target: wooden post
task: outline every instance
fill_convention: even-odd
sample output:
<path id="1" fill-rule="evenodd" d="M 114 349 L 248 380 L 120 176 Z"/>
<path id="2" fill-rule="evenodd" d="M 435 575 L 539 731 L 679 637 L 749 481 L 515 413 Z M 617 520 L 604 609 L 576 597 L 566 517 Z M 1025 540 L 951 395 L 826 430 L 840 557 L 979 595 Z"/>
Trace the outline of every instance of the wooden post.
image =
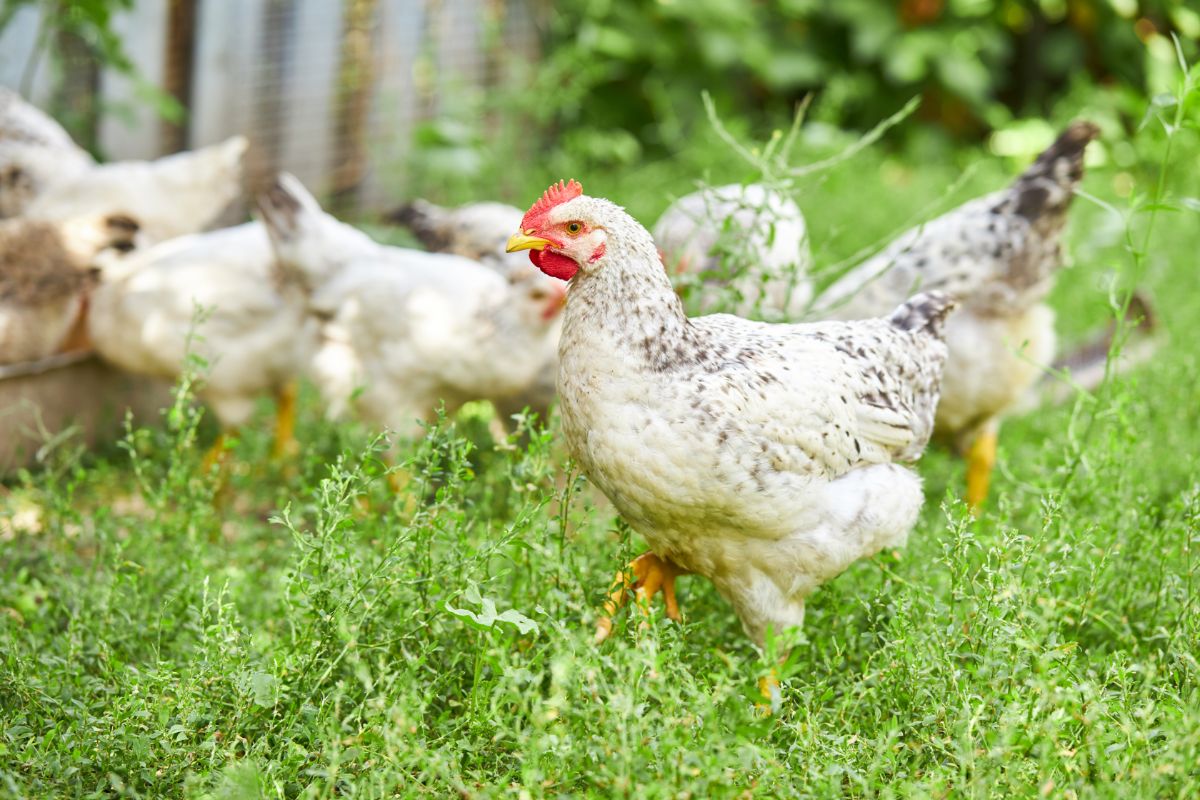
<path id="1" fill-rule="evenodd" d="M 190 114 L 192 106 L 192 80 L 194 65 L 197 0 L 168 0 L 168 14 L 166 34 L 163 89 L 178 101 L 187 116 L 177 124 L 164 119 L 161 123 L 161 148 L 164 153 L 172 153 L 186 149 L 189 145 Z"/>
<path id="2" fill-rule="evenodd" d="M 361 185 L 367 170 L 366 134 L 369 108 L 375 80 L 375 26 L 379 0 L 347 0 L 345 7 L 342 44 L 338 78 L 336 116 L 334 132 L 334 164 L 331 199 L 332 208 L 343 212 L 357 209 Z"/>

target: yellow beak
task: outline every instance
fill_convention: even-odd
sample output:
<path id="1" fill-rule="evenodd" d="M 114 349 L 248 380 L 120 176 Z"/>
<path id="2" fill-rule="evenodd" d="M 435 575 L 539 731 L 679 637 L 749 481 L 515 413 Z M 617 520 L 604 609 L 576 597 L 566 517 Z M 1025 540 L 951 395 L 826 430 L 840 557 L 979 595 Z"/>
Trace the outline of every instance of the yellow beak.
<path id="1" fill-rule="evenodd" d="M 510 237 L 507 243 L 506 252 L 511 253 L 521 250 L 540 250 L 553 243 L 546 239 L 533 236 L 523 232 L 518 232 Z"/>

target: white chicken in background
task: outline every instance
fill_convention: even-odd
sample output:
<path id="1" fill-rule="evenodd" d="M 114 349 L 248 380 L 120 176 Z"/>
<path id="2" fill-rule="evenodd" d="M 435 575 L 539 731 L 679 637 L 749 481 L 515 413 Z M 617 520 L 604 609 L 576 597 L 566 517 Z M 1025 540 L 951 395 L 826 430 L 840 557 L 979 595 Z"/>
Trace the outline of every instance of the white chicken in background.
<path id="1" fill-rule="evenodd" d="M 507 253 L 505 249 L 508 237 L 523 216 L 523 212 L 515 207 L 497 202 L 477 202 L 454 208 L 447 208 L 416 198 L 388 215 L 390 221 L 411 231 L 422 245 L 432 252 L 448 253 L 472 259 L 496 270 L 508 278 L 518 277 L 533 268 L 522 253 Z M 556 395 L 557 347 L 548 349 L 545 364 L 541 367 L 538 378 L 522 394 L 492 400 L 498 418 L 506 424 L 527 408 L 543 423 L 547 420 Z"/>
<path id="2" fill-rule="evenodd" d="M 678 280 L 690 278 L 697 281 L 695 298 L 697 310 L 707 313 L 720 310 L 777 321 L 800 319 L 806 310 L 813 293 L 809 273 L 812 263 L 805 219 L 792 198 L 759 184 L 735 184 L 703 189 L 680 198 L 665 210 L 654 227 L 654 237 L 668 272 Z"/>
<path id="3" fill-rule="evenodd" d="M 807 596 L 859 559 L 904 543 L 923 503 L 920 477 L 897 462 L 916 460 L 930 437 L 945 351 L 941 323 L 953 303 L 944 293 L 917 295 L 884 319 L 793 325 L 767 324 L 724 314 L 689 319 L 663 268 L 652 235 L 613 202 L 586 196 L 576 182 L 554 185 L 530 208 L 508 245 L 510 250 L 530 249 L 533 263 L 551 276 L 570 281 L 570 298 L 564 316 L 558 384 L 563 437 L 572 456 L 651 548 L 631 566 L 638 594 L 644 601 L 663 589 L 669 615 L 678 618 L 674 576 L 690 572 L 709 578 L 735 609 L 748 635 L 761 647 L 770 627 L 779 632 L 802 623 Z M 608 614 L 623 601 L 628 575 L 620 572 Z M 612 622 L 607 616 L 598 625 L 597 638 L 608 636 Z"/>
<path id="4" fill-rule="evenodd" d="M 859 319 L 877 315 L 917 290 L 941 290 L 960 300 L 961 308 L 947 320 L 947 340 L 950 349 L 937 414 L 936 435 L 950 439 L 968 457 L 967 502 L 977 510 L 986 498 L 995 458 L 1000 418 L 1017 406 L 1054 358 L 1056 343 L 1053 311 L 1044 301 L 1063 262 L 1060 241 L 1075 188 L 1082 177 L 1085 146 L 1100 132 L 1092 123 L 1075 122 L 1007 188 L 976 199 L 900 236 L 879 254 L 850 271 L 817 299 L 815 318 Z"/>
<path id="5" fill-rule="evenodd" d="M 189 352 L 207 361 L 198 394 L 212 409 L 224 432 L 232 432 L 250 420 L 257 399 L 268 394 L 278 399 L 275 456 L 283 456 L 293 442 L 294 384 L 315 344 L 315 332 L 307 325 L 302 305 L 286 297 L 277 280 L 270 241 L 262 223 L 252 222 L 231 228 L 177 238 L 136 253 L 107 266 L 93 296 L 88 328 L 99 355 L 126 371 L 175 379 L 186 369 Z M 326 215 L 314 222 L 320 231 L 311 238 L 333 270 L 345 259 L 374 252 L 381 247 L 359 231 Z M 210 449 L 210 463 L 223 451 L 225 433 Z"/>
<path id="6" fill-rule="evenodd" d="M 52 184 L 72 178 L 96 166 L 93 157 L 77 145 L 58 123 L 39 109 L 27 102 L 16 92 L 0 86 L 0 219 L 20 216 L 32 200 Z"/>
<path id="7" fill-rule="evenodd" d="M 95 265 L 105 251 L 124 252 L 135 246 L 138 229 L 136 221 L 124 216 L 95 216 L 54 223 L 19 219 L 0 220 L 0 365 L 41 359 L 61 352 L 86 348 L 86 340 L 81 329 L 89 289 L 96 280 Z"/>
<path id="8" fill-rule="evenodd" d="M 332 271 L 316 255 L 325 248 L 317 242 L 324 213 L 296 179 L 284 174 L 259 200 L 260 213 L 268 226 L 282 272 L 307 294 L 306 310 L 321 321 L 321 344 L 309 370 L 333 417 L 351 414 L 403 434 L 419 434 L 421 421 L 433 421 L 441 404 L 449 413 L 471 400 L 501 401 L 521 394 L 538 379 L 556 342 L 565 287 L 533 270 L 508 277 L 464 257 L 390 248 L 365 258 L 357 258 Z"/>
<path id="9" fill-rule="evenodd" d="M 529 268 L 529 262 L 522 254 L 506 254 L 505 245 L 509 234 L 520 221 L 523 214 L 519 208 L 497 202 L 477 202 L 454 208 L 446 208 L 421 199 L 414 199 L 388 214 L 388 221 L 411 231 L 424 248 L 432 252 L 453 254 L 479 261 L 506 274 L 509 270 Z"/>
<path id="10" fill-rule="evenodd" d="M 150 161 L 132 161 L 103 164 L 48 185 L 25 207 L 24 216 L 34 219 L 61 220 L 91 214 L 124 214 L 139 220 L 144 241 L 151 244 L 204 230 L 240 195 L 242 184 L 242 160 L 248 145 L 245 137 L 235 136 L 219 144 Z"/>

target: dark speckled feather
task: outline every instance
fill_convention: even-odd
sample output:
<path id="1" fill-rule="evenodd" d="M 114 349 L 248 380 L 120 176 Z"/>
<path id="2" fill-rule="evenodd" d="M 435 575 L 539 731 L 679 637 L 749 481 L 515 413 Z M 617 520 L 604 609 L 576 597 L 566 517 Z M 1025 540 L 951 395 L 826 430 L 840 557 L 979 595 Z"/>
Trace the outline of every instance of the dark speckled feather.
<path id="1" fill-rule="evenodd" d="M 387 216 L 388 221 L 409 230 L 427 250 L 458 255 L 480 261 L 503 274 L 530 267 L 527 257 L 523 253 L 508 255 L 504 253 L 506 239 L 520 223 L 522 212 L 517 208 L 497 202 L 477 202 L 454 208 L 446 208 L 421 199 L 414 199 L 397 208 Z"/>

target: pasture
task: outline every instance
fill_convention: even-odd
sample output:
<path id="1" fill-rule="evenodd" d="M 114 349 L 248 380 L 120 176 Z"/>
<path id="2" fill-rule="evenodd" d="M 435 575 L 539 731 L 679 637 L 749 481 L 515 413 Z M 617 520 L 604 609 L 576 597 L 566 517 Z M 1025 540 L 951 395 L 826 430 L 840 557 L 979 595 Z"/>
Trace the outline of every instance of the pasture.
<path id="1" fill-rule="evenodd" d="M 480 140 L 471 174 L 440 171 L 435 157 L 408 169 L 404 193 L 450 204 L 497 198 L 526 209 L 553 180 L 575 178 L 649 226 L 674 199 L 704 185 L 779 179 L 761 168 L 818 166 L 785 184 L 804 214 L 821 286 L 905 230 L 1011 181 L 1068 121 L 1086 117 L 1100 126 L 1064 237 L 1069 261 L 1050 296 L 1063 352 L 1115 322 L 1134 288 L 1152 301 L 1157 349 L 1140 364 L 1118 367 L 1131 325 L 1118 323 L 1106 379 L 1090 390 L 1051 374 L 1034 401 L 1004 421 L 990 497 L 979 517 L 964 504 L 964 462 L 944 446 L 931 445 L 918 463 L 926 502 L 907 546 L 860 561 L 812 595 L 803 629 L 755 649 L 725 600 L 703 577 L 680 578 L 681 623 L 628 606 L 603 644 L 592 637 L 615 571 L 647 548 L 566 452 L 556 410 L 547 421 L 522 418 L 507 441 L 496 441 L 491 404 L 474 401 L 412 438 L 357 421 L 329 421 L 314 385 L 301 382 L 294 453 L 273 457 L 271 399 L 228 441 L 227 472 L 204 457 L 220 428 L 197 395 L 214 364 L 194 355 L 158 418 L 128 423 L 114 443 L 87 449 L 71 431 L 48 439 L 37 462 L 0 482 L 0 798 L 439 798 L 1188 798 L 1200 796 L 1200 336 L 1199 69 L 1180 72 L 1171 52 L 1159 76 L 1175 93 L 1113 97 L 1073 85 L 1047 121 L 1002 126 L 1000 133 L 954 139 L 919 114 L 897 119 L 875 142 L 817 115 L 800 126 L 784 161 L 771 161 L 790 120 L 715 111 L 667 147 L 626 152 L 598 126 L 591 157 L 579 146 L 537 150 L 509 118 Z M 414 247 L 414 240 L 365 213 L 344 217 L 389 243 Z M 768 714 L 757 686 L 770 673 L 780 680 L 779 702 Z M 387 192 L 387 175 L 371 174 L 371 196 Z M 892 111 L 913 95 L 884 96 Z"/>
<path id="2" fill-rule="evenodd" d="M 783 707 L 766 719 L 757 711 L 755 682 L 771 664 L 750 646 L 724 602 L 703 579 L 682 579 L 683 624 L 623 616 L 611 641 L 592 646 L 592 625 L 613 571 L 640 545 L 566 459 L 551 425 L 511 451 L 493 449 L 479 405 L 399 450 L 413 480 L 400 496 L 389 491 L 379 439 L 361 426 L 327 424 L 308 392 L 301 398 L 300 455 L 282 465 L 270 462 L 267 409 L 233 446 L 234 475 L 215 506 L 216 478 L 201 473 L 200 453 L 215 431 L 188 391 L 205 366 L 182 382 L 160 425 L 130 430 L 118 446 L 93 454 L 60 442 L 45 467 L 10 480 L 3 495 L 0 613 L 0 791 L 11 796 L 516 796 L 1187 797 L 1197 791 L 1199 739 L 1197 576 L 1198 347 L 1189 327 L 1200 314 L 1193 276 L 1200 231 L 1193 211 L 1160 211 L 1143 258 L 1130 256 L 1124 222 L 1097 204 L 1078 202 L 1068 233 L 1074 262 L 1052 295 L 1066 340 L 1111 317 L 1109 286 L 1137 277 L 1153 294 L 1168 338 L 1151 363 L 1069 403 L 1020 415 L 1004 426 L 999 473 L 986 514 L 975 521 L 961 502 L 962 464 L 934 448 L 921 460 L 928 505 L 907 549 L 860 563 L 816 594 L 801 642 L 781 672 Z M 1002 184 L 1010 170 L 987 152 L 863 154 L 814 182 L 805 208 L 820 263 L 832 263 L 886 236 L 917 209 L 945 206 Z M 647 218 L 688 185 L 694 163 L 718 163 L 719 145 L 704 141 L 691 153 L 640 176 L 578 176 Z M 1196 196 L 1196 147 L 1167 164 L 1166 192 Z M 1121 209 L 1119 167 L 1092 167 L 1083 189 Z M 1132 147 L 1162 157 L 1162 142 L 1148 133 Z M 1148 213 L 1131 218 L 1131 239 L 1140 245 Z M 944 194 L 967 164 L 977 165 L 952 197 Z M 1155 172 L 1135 174 L 1151 191 Z"/>

